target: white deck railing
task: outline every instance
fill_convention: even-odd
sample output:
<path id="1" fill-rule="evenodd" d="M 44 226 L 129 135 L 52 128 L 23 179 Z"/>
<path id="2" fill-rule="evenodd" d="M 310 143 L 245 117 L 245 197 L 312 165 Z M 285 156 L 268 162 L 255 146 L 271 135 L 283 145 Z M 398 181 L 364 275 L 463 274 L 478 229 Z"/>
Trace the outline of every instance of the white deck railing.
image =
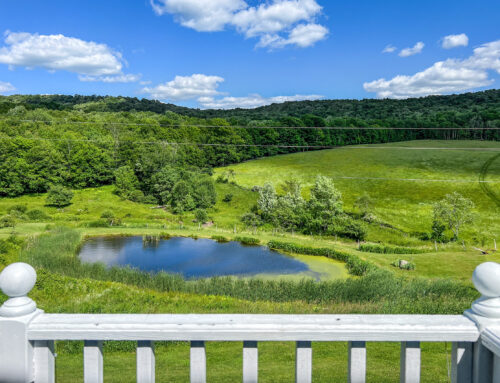
<path id="1" fill-rule="evenodd" d="M 0 275 L 0 288 L 9 298 L 0 309 L 0 382 L 55 382 L 54 340 L 84 340 L 84 379 L 86 383 L 103 382 L 103 365 L 102 342 L 108 340 L 137 341 L 137 382 L 155 382 L 155 341 L 191 341 L 190 372 L 191 382 L 206 382 L 205 341 L 243 341 L 243 382 L 258 382 L 258 341 L 285 341 L 296 342 L 296 382 L 312 382 L 312 341 L 331 342 L 348 342 L 348 381 L 353 382 L 366 382 L 366 342 L 401 342 L 400 382 L 419 382 L 421 365 L 420 342 L 452 342 L 451 375 L 452 382 L 500 383 L 500 265 L 493 263 L 481 264 L 474 273 L 473 282 L 483 296 L 463 315 L 232 315 L 106 314 L 47 314 L 36 308 L 35 304 L 27 295 L 36 282 L 36 274 L 31 266 L 17 262 L 5 268 Z"/>

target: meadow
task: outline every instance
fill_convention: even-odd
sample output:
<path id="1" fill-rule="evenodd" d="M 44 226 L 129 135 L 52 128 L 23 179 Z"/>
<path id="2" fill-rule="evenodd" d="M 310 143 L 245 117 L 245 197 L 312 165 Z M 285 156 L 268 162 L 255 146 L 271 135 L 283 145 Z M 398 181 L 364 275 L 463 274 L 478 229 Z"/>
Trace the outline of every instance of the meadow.
<path id="1" fill-rule="evenodd" d="M 214 225 L 199 226 L 190 212 L 180 216 L 154 206 L 124 200 L 113 193 L 113 186 L 75 190 L 72 204 L 65 208 L 45 207 L 45 194 L 39 194 L 0 199 L 0 216 L 18 204 L 45 213 L 41 219 L 18 217 L 16 227 L 0 228 L 0 240 L 9 244 L 0 249 L 0 267 L 21 259 L 37 266 L 39 279 L 31 295 L 46 312 L 117 313 L 190 313 L 448 313 L 458 314 L 468 308 L 477 295 L 470 282 L 471 271 L 484 261 L 500 261 L 500 254 L 493 251 L 494 241 L 500 231 L 499 207 L 494 197 L 500 193 L 500 160 L 491 161 L 500 147 L 499 143 L 478 141 L 418 141 L 290 154 L 260 159 L 216 169 L 214 178 L 230 169 L 234 171 L 234 183 L 216 183 L 218 197 L 216 205 L 207 211 Z M 102 266 L 82 265 L 75 256 L 82 240 L 87 236 L 118 235 L 161 235 L 166 233 L 172 236 L 214 237 L 222 236 L 229 240 L 245 237 L 257 238 L 262 245 L 275 241 L 315 249 L 329 249 L 348 254 L 374 265 L 375 271 L 364 276 L 328 280 L 318 283 L 305 280 L 274 281 L 269 279 L 247 280 L 224 278 L 196 282 L 165 275 L 155 278 L 130 270 L 106 270 Z M 368 224 L 367 243 L 393 248 L 412 249 L 405 254 L 360 251 L 359 243 L 349 239 L 288 233 L 266 227 L 246 228 L 239 218 L 256 203 L 258 194 L 251 189 L 269 181 L 278 186 L 285 180 L 294 177 L 304 183 L 306 196 L 316 174 L 332 176 L 343 195 L 345 211 L 355 214 L 355 199 L 367 191 L 373 201 L 373 213 L 379 221 Z M 433 203 L 454 190 L 475 201 L 475 222 L 463 231 L 463 242 L 441 244 L 419 239 L 419 233 L 430 231 Z M 210 381 L 229 382 L 241 379 L 241 343 L 210 343 L 207 347 Z M 314 343 L 314 381 L 345 381 L 347 350 L 346 343 Z M 263 343 L 259 345 L 262 381 L 290 381 L 293 376 L 293 344 Z M 159 343 L 157 358 L 158 381 L 186 381 L 189 373 L 189 349 L 187 343 Z M 399 344 L 368 344 L 368 380 L 380 382 L 396 381 L 398 376 Z M 117 371 L 121 382 L 134 380 L 134 356 L 132 344 L 110 342 L 105 345 L 105 379 L 112 382 Z M 423 382 L 447 382 L 450 345 L 423 344 Z M 81 381 L 81 344 L 58 343 L 58 377 L 60 381 Z M 408 259 L 417 266 L 411 272 L 390 265 L 397 259 Z M 101 217 L 110 211 L 119 223 L 111 225 Z M 334 261 L 317 257 L 318 268 Z M 479 179 L 487 181 L 488 193 L 480 186 Z M 482 255 L 475 247 L 488 248 L 488 254 Z M 223 201 L 226 194 L 234 195 L 230 202 Z"/>

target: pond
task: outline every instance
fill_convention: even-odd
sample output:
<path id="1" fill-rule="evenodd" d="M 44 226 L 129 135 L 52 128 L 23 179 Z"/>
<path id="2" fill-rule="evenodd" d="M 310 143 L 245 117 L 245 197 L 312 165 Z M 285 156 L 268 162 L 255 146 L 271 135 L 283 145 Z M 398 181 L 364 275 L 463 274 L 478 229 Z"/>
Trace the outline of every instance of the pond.
<path id="1" fill-rule="evenodd" d="M 145 241 L 142 237 L 97 237 L 88 239 L 84 243 L 79 254 L 81 261 L 85 263 L 92 263 L 99 262 L 109 266 L 129 266 L 143 271 L 154 272 L 162 271 L 179 274 L 186 278 L 204 278 L 216 276 L 238 276 L 242 277 L 263 276 L 295 276 L 310 277 L 318 280 L 323 278 L 324 266 L 310 268 L 307 261 L 279 253 L 263 246 L 245 246 L 237 242 L 219 243 L 213 240 L 176 237 L 166 240 Z M 343 266 L 335 264 L 336 269 Z"/>

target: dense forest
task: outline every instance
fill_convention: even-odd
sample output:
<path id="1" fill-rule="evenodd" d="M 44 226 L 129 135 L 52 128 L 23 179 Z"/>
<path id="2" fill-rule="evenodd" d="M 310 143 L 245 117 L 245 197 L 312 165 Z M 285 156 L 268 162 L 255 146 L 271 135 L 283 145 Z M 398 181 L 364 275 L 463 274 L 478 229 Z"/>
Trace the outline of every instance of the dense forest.
<path id="1" fill-rule="evenodd" d="M 292 102 L 248 110 L 196 110 L 144 99 L 117 97 L 52 95 L 44 96 L 15 96 L 0 97 L 0 196 L 14 196 L 47 191 L 51 185 L 62 184 L 76 189 L 113 183 L 115 171 L 125 165 L 135 173 L 141 190 L 152 190 L 153 186 L 149 184 L 156 174 L 167 167 L 194 167 L 202 171 L 207 168 L 235 163 L 264 156 L 352 144 L 377 143 L 419 139 L 469 139 L 500 140 L 500 90 L 493 90 L 477 93 L 404 100 L 337 100 Z M 315 127 L 315 129 L 294 129 L 294 127 Z"/>

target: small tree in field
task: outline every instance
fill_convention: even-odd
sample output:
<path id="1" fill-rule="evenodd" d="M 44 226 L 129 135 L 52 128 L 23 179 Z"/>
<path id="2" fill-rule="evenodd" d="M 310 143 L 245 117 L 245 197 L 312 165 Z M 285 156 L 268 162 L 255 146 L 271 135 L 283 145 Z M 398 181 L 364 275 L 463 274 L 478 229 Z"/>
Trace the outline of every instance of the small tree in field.
<path id="1" fill-rule="evenodd" d="M 46 200 L 46 206 L 64 207 L 70 205 L 73 197 L 73 192 L 70 190 L 60 185 L 57 185 L 50 187 Z"/>
<path id="2" fill-rule="evenodd" d="M 458 239 L 461 228 L 465 225 L 470 224 L 473 222 L 474 215 L 472 211 L 474 207 L 474 203 L 469 199 L 456 192 L 446 195 L 445 198 L 438 202 L 434 206 L 434 225 L 439 222 L 447 226 L 454 233 L 454 239 Z"/>
<path id="3" fill-rule="evenodd" d="M 127 199 L 131 196 L 133 192 L 139 188 L 139 182 L 132 168 L 128 166 L 123 166 L 115 170 L 114 174 L 115 178 L 115 192 L 120 196 Z"/>
<path id="4" fill-rule="evenodd" d="M 369 214 L 371 210 L 373 205 L 373 201 L 369 195 L 365 193 L 357 198 L 354 204 L 354 205 L 360 212 L 363 216 Z"/>
<path id="5" fill-rule="evenodd" d="M 270 220 L 273 216 L 278 200 L 275 188 L 271 183 L 267 182 L 259 192 L 259 196 L 257 204 L 262 216 L 266 220 Z"/>
<path id="6" fill-rule="evenodd" d="M 195 212 L 195 218 L 198 223 L 203 224 L 207 222 L 208 220 L 208 215 L 205 209 L 197 209 Z"/>

